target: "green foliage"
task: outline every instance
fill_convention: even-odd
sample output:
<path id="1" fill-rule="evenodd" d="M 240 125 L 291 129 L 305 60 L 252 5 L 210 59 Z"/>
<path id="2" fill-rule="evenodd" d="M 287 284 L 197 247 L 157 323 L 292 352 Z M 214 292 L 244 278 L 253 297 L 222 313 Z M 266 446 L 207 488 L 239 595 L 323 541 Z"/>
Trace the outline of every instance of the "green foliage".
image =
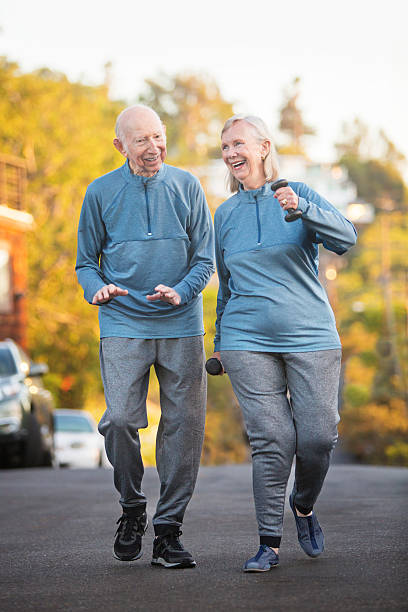
<path id="1" fill-rule="evenodd" d="M 370 395 L 370 389 L 364 385 L 350 384 L 345 388 L 344 397 L 345 401 L 353 407 L 356 407 L 364 405 L 368 402 Z"/>
<path id="2" fill-rule="evenodd" d="M 358 459 L 364 462 L 408 465 L 404 442 L 408 428 L 408 388 L 407 289 L 408 231 L 407 188 L 396 165 L 401 159 L 392 144 L 382 135 L 390 154 L 388 161 L 373 159 L 366 156 L 368 132 L 359 122 L 354 122 L 354 139 L 343 145 L 341 163 L 347 167 L 351 178 L 356 184 L 360 197 L 371 202 L 376 207 L 377 213 L 374 223 L 360 232 L 358 243 L 347 259 L 347 265 L 340 274 L 338 284 L 338 308 L 337 317 L 341 334 L 346 368 L 341 428 L 347 447 Z"/>
<path id="3" fill-rule="evenodd" d="M 285 146 L 280 146 L 278 151 L 282 154 L 297 155 L 304 155 L 304 140 L 305 136 L 315 134 L 315 130 L 304 122 L 302 113 L 298 105 L 298 101 L 300 94 L 300 78 L 296 76 L 291 85 L 285 93 L 285 100 L 280 110 L 280 120 L 279 129 L 289 136 L 289 144 Z"/>
<path id="4" fill-rule="evenodd" d="M 375 159 L 363 160 L 349 154 L 342 157 L 339 162 L 342 166 L 346 167 L 350 178 L 358 186 L 358 197 L 366 201 L 374 204 L 377 209 L 382 210 L 381 198 L 386 197 L 391 199 L 397 209 L 402 210 L 407 207 L 408 193 L 401 174 L 398 169 L 389 162 Z"/>
<path id="5" fill-rule="evenodd" d="M 408 190 L 403 179 L 400 167 L 405 157 L 396 148 L 383 131 L 373 135 L 367 126 L 360 119 L 356 119 L 352 122 L 344 124 L 343 128 L 344 140 L 336 145 L 340 157 L 338 163 L 347 168 L 350 179 L 357 185 L 358 197 L 373 204 L 377 210 L 384 210 L 391 202 L 393 210 L 406 210 L 408 202 Z"/>
<path id="6" fill-rule="evenodd" d="M 230 463 L 241 462 L 248 459 L 248 445 L 240 409 L 232 389 L 228 376 L 208 376 L 208 394 L 207 409 L 206 432 L 203 451 L 203 462 L 207 464 Z M 207 358 L 213 354 L 213 340 L 215 333 L 215 315 L 217 288 L 213 282 L 204 290 L 204 322 L 206 334 L 204 339 Z"/>
<path id="7" fill-rule="evenodd" d="M 385 448 L 385 453 L 387 460 L 387 465 L 408 466 L 408 443 L 404 441 L 398 441 L 391 444 Z"/>
<path id="8" fill-rule="evenodd" d="M 98 356 L 99 333 L 96 309 L 85 302 L 74 272 L 78 217 L 87 185 L 97 177 L 121 165 L 124 161 L 112 145 L 116 116 L 127 104 L 110 100 L 106 86 L 92 87 L 69 81 L 65 75 L 42 69 L 29 74 L 22 74 L 17 65 L 2 58 L 0 62 L 0 108 L 3 120 L 0 126 L 0 148 L 2 152 L 26 158 L 29 170 L 28 195 L 25 207 L 35 217 L 35 230 L 28 236 L 29 250 L 29 285 L 28 289 L 29 323 L 28 333 L 30 353 L 35 360 L 48 362 L 50 369 L 45 381 L 53 393 L 58 406 L 81 408 L 86 405 L 99 420 L 104 408 Z M 204 165 L 219 146 L 219 130 L 226 118 L 233 114 L 232 106 L 223 99 L 214 81 L 193 75 L 176 75 L 163 84 L 163 79 L 148 81 L 143 100 L 157 109 L 167 125 L 169 140 L 169 162 L 185 166 Z M 217 463 L 242 460 L 247 457 L 247 448 L 243 433 L 240 413 L 227 377 L 209 381 L 207 431 L 204 452 L 205 463 Z M 152 372 L 149 398 L 152 408 L 152 429 L 143 433 L 146 439 L 152 439 L 144 455 L 150 463 L 154 456 L 154 433 L 159 417 L 159 393 L 157 379 Z M 206 350 L 210 355 L 215 313 L 216 289 L 212 286 L 206 295 Z"/>
<path id="9" fill-rule="evenodd" d="M 233 113 L 233 108 L 231 104 L 223 99 L 217 85 L 214 80 L 208 77 L 191 74 L 181 74 L 170 76 L 162 74 L 156 79 L 146 79 L 146 92 L 141 95 L 139 100 L 156 110 L 167 128 L 167 137 L 169 162 L 184 167 L 192 168 L 207 163 L 210 158 L 220 157 L 220 133 L 224 123 Z"/>
<path id="10" fill-rule="evenodd" d="M 3 58 L 0 64 L 0 106 L 3 118 L 0 128 L 0 151 L 27 158 L 30 170 L 26 208 L 34 216 L 36 228 L 28 237 L 29 255 L 29 285 L 28 289 L 29 323 L 28 334 L 30 351 L 34 359 L 48 361 L 51 372 L 46 382 L 52 387 L 58 406 L 81 407 L 87 394 L 100 390 L 98 358 L 98 338 L 96 310 L 85 303 L 74 274 L 77 223 L 86 186 L 96 177 L 121 164 L 121 158 L 109 144 L 112 140 L 115 118 L 124 104 L 110 101 L 105 86 L 92 87 L 70 82 L 65 75 L 42 69 L 29 74 L 21 74 L 15 64 L 10 64 Z"/>
<path id="11" fill-rule="evenodd" d="M 0 109 L 3 120 L 0 126 L 0 148 L 2 152 L 26 158 L 29 171 L 27 209 L 35 218 L 36 227 L 29 237 L 29 348 L 34 359 L 47 362 L 51 369 L 46 381 L 53 391 L 59 406 L 80 407 L 90 405 L 98 418 L 104 409 L 99 370 L 97 309 L 85 303 L 74 273 L 77 223 L 86 186 L 95 178 L 119 166 L 123 161 L 112 145 L 115 119 L 126 103 L 110 100 L 106 86 L 91 87 L 69 81 L 65 75 L 44 69 L 23 75 L 17 66 L 3 58 L 0 62 Z M 407 190 L 400 171 L 401 155 L 383 133 L 377 138 L 382 153 L 374 157 L 368 141 L 368 128 L 356 121 L 339 147 L 341 161 L 357 185 L 359 196 L 373 203 L 378 213 L 374 223 L 360 234 L 358 245 L 347 258 L 337 282 L 337 316 L 346 366 L 341 429 L 350 449 L 361 461 L 408 466 L 406 437 L 408 429 L 407 402 L 408 361 L 407 328 L 407 235 L 408 231 Z M 177 75 L 149 80 L 140 100 L 155 107 L 168 127 L 169 162 L 192 169 L 205 165 L 210 157 L 218 156 L 220 127 L 233 112 L 232 105 L 223 99 L 216 84 L 210 78 L 194 75 Z M 248 447 L 240 411 L 227 376 L 208 378 L 208 403 L 207 426 L 203 457 L 205 463 L 242 461 L 248 457 Z M 212 355 L 217 284 L 213 281 L 204 293 L 205 345 L 207 356 Z M 294 147 L 309 130 L 306 125 L 299 131 L 295 112 L 290 122 L 290 108 L 298 113 L 296 89 L 288 98 L 284 127 L 292 130 Z M 159 398 L 157 381 L 153 375 L 149 398 L 156 410 Z"/>
<path id="12" fill-rule="evenodd" d="M 408 466 L 407 442 L 408 422 L 406 407 L 404 400 L 393 398 L 387 404 L 371 402 L 359 407 L 347 406 L 342 413 L 342 420 L 340 424 L 340 432 L 346 439 L 349 447 L 358 460 L 366 463 L 377 464 L 402 465 Z"/>

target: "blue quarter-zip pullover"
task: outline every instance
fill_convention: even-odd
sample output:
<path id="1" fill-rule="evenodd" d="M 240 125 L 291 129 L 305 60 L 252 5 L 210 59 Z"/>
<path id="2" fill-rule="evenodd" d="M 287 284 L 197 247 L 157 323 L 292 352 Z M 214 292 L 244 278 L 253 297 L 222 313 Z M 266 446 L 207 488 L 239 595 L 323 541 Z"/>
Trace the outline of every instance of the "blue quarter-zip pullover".
<path id="1" fill-rule="evenodd" d="M 188 172 L 163 164 L 158 172 L 151 178 L 133 175 L 127 162 L 121 167 L 95 180 L 87 189 L 79 222 L 76 272 L 86 300 L 91 303 L 95 293 L 105 285 L 112 283 L 129 291 L 128 295 L 117 297 L 99 306 L 100 337 L 157 338 L 185 337 L 203 334 L 201 292 L 213 273 L 213 228 L 210 214 L 200 182 Z M 161 301 L 147 302 L 146 295 L 154 293 L 154 287 L 161 283 L 174 288 L 181 297 L 181 305 L 177 307 Z"/>
<path id="2" fill-rule="evenodd" d="M 333 206 L 305 184 L 290 182 L 290 186 L 299 197 L 299 208 L 303 214 L 301 220 L 291 223 L 285 222 L 282 210 L 268 183 L 256 190 L 240 191 L 222 204 L 215 213 L 216 262 L 220 284 L 218 293 L 215 350 L 237 350 L 279 352 L 300 352 L 335 349 L 341 346 L 332 310 L 325 291 L 318 279 L 318 244 L 340 255 L 356 243 L 356 232 L 353 225 Z"/>

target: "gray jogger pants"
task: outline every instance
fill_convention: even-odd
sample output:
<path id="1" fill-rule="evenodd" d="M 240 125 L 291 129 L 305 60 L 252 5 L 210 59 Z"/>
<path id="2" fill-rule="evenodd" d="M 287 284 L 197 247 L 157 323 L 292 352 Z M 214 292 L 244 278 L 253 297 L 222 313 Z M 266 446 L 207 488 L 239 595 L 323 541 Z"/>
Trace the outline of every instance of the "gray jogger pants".
<path id="1" fill-rule="evenodd" d="M 282 530 L 286 487 L 294 456 L 296 455 L 294 502 L 302 508 L 313 507 L 322 487 L 329 465 L 331 453 L 337 440 L 338 406 L 338 391 L 341 356 L 341 349 L 296 353 L 274 353 L 243 351 L 221 351 L 221 358 L 241 407 L 252 451 L 254 499 L 259 531 L 259 535 L 282 536 Z M 288 400 L 287 389 L 291 395 Z"/>
<path id="2" fill-rule="evenodd" d="M 205 360 L 202 335 L 193 337 L 161 339 L 141 339 L 110 337 L 101 339 L 100 350 L 101 370 L 107 408 L 99 424 L 99 432 L 104 435 L 107 455 L 114 468 L 114 483 L 121 496 L 120 502 L 124 508 L 145 505 L 146 499 L 141 487 L 144 470 L 141 455 L 138 429 L 147 427 L 146 400 L 148 389 L 150 366 L 154 366 L 160 386 L 161 417 L 156 438 L 156 462 L 161 485 L 160 496 L 152 524 L 164 524 L 181 525 L 187 505 L 191 498 L 197 477 L 204 434 L 206 399 L 206 381 L 204 365 Z"/>

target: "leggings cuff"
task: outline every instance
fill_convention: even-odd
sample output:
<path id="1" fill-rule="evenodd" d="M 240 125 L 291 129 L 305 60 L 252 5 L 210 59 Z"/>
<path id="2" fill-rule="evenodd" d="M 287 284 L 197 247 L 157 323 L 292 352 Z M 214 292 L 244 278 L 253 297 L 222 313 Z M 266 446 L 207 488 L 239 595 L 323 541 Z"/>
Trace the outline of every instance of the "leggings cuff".
<path id="1" fill-rule="evenodd" d="M 261 535 L 260 538 L 260 544 L 262 545 L 266 545 L 273 548 L 279 548 L 281 541 L 281 537 L 279 536 L 271 536 Z"/>

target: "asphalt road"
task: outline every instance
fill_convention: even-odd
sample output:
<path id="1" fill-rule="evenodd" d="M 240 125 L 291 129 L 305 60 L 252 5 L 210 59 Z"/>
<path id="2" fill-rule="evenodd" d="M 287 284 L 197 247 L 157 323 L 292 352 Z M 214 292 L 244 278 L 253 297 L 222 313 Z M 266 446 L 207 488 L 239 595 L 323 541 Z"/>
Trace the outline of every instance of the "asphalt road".
<path id="1" fill-rule="evenodd" d="M 408 470 L 401 468 L 362 467 L 350 465 L 333 465 L 316 508 L 326 536 L 326 552 L 316 560 L 304 556 L 297 542 L 293 517 L 287 506 L 280 566 L 264 574 L 244 574 L 241 570 L 242 562 L 257 551 L 258 541 L 252 499 L 250 465 L 201 468 L 195 495 L 188 509 L 183 530 L 183 543 L 195 555 L 198 565 L 196 569 L 170 570 L 151 566 L 152 527 L 144 537 L 144 554 L 139 561 L 123 564 L 112 557 L 112 545 L 116 519 L 120 514 L 110 470 L 55 470 L 47 469 L 0 471 L 0 610 L 5 611 L 146 611 L 151 612 L 242 611 L 337 611 L 408 610 L 407 510 L 408 492 Z M 152 516 L 158 491 L 158 481 L 155 468 L 147 468 L 143 487 L 149 498 L 148 515 Z"/>

